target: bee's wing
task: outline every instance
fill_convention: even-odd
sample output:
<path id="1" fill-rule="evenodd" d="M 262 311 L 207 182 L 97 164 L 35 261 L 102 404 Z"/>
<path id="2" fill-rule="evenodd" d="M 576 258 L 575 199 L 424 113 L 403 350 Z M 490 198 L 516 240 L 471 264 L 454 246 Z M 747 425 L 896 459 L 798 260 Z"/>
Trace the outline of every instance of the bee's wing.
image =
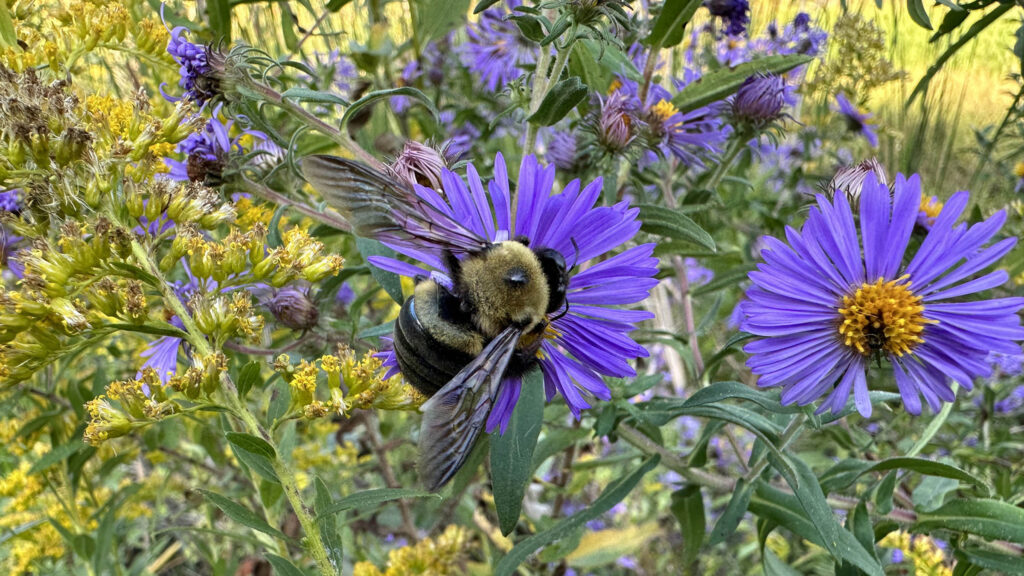
<path id="1" fill-rule="evenodd" d="M 429 490 L 437 491 L 452 478 L 465 462 L 484 427 L 499 390 L 506 369 L 521 334 L 521 328 L 508 327 L 489 343 L 480 354 L 422 406 L 423 418 L 420 435 L 420 452 L 418 468 L 424 483 Z"/>
<path id="2" fill-rule="evenodd" d="M 489 240 L 474 232 L 422 199 L 407 185 L 390 176 L 359 162 L 328 155 L 312 155 L 302 159 L 302 170 L 305 177 L 323 196 L 327 203 L 338 210 L 349 222 L 358 236 L 378 239 L 421 240 L 456 253 L 478 252 L 490 244 Z"/>

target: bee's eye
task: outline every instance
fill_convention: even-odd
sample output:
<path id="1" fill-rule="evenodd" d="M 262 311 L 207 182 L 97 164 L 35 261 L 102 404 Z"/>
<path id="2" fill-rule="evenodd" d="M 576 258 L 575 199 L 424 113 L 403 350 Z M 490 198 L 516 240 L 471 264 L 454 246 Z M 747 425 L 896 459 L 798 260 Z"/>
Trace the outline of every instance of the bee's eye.
<path id="1" fill-rule="evenodd" d="M 528 283 L 528 276 L 526 270 L 520 267 L 516 267 L 508 270 L 504 276 L 504 281 L 509 287 L 516 288 L 524 286 Z"/>

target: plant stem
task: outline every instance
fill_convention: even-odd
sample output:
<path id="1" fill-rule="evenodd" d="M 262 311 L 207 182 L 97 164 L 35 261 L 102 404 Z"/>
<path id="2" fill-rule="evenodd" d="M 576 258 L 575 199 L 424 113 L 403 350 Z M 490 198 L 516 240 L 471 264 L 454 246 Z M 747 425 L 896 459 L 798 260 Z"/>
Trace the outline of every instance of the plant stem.
<path id="1" fill-rule="evenodd" d="M 799 412 L 790 422 L 780 437 L 778 448 L 780 452 L 785 451 L 788 446 L 803 430 L 803 424 L 807 418 L 805 414 Z M 744 478 L 748 484 L 757 479 L 768 466 L 767 451 L 762 451 L 757 461 L 753 463 L 751 469 Z"/>
<path id="2" fill-rule="evenodd" d="M 281 108 L 303 123 L 329 137 L 342 147 L 350 152 L 358 160 L 378 170 L 383 170 L 387 167 L 359 145 L 346 134 L 337 128 L 328 124 L 303 108 L 295 102 L 283 97 L 281 93 L 266 85 L 250 78 L 247 83 L 247 87 L 258 93 L 263 100 Z"/>
<path id="3" fill-rule="evenodd" d="M 293 470 L 278 458 L 274 458 L 272 462 L 274 471 L 278 477 L 284 493 L 295 513 L 306 535 L 305 542 L 319 569 L 322 576 L 332 576 L 338 573 L 328 558 L 326 550 L 318 525 L 303 503 Z M 188 312 L 183 302 L 168 284 L 163 280 L 157 263 L 152 260 L 151 255 L 138 240 L 133 240 L 131 245 L 133 254 L 142 268 L 160 280 L 160 289 L 165 303 L 178 317 L 182 323 L 188 336 L 188 341 L 199 356 L 204 357 L 215 352 Z M 228 373 L 224 372 L 220 377 L 220 391 L 228 409 L 240 419 L 247 432 L 266 441 L 276 452 L 277 448 L 271 435 L 265 430 L 245 404 L 239 397 L 237 390 Z"/>
<path id="4" fill-rule="evenodd" d="M 337 213 L 325 211 L 321 212 L 303 203 L 291 199 L 259 183 L 242 177 L 239 188 L 244 191 L 281 206 L 291 207 L 298 212 L 333 228 L 347 232 L 351 232 L 351 224 Z"/>
<path id="5" fill-rule="evenodd" d="M 570 30 L 568 43 L 558 51 L 550 76 L 547 76 L 547 65 L 550 58 L 550 51 L 545 47 L 541 47 L 541 54 L 538 59 L 535 78 L 527 118 L 536 113 L 551 87 L 557 81 L 566 65 L 575 42 L 576 28 L 574 24 Z M 539 127 L 532 122 L 528 121 L 526 141 L 523 154 L 531 154 L 535 152 L 537 136 Z"/>

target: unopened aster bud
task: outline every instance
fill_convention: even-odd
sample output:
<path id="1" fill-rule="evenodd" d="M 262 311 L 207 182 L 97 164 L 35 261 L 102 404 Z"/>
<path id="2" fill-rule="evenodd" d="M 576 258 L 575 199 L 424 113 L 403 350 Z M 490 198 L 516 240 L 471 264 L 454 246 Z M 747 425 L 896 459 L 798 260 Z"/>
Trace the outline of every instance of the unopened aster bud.
<path id="1" fill-rule="evenodd" d="M 838 191 L 846 194 L 851 206 L 859 206 L 859 198 L 866 178 L 872 173 L 883 185 L 888 185 L 884 169 L 877 159 L 872 158 L 856 165 L 840 168 L 827 186 L 827 191 L 830 196 L 834 196 Z"/>
<path id="2" fill-rule="evenodd" d="M 306 330 L 315 326 L 319 317 L 319 311 L 304 290 L 290 286 L 281 289 L 275 294 L 268 305 L 271 312 L 279 323 L 289 328 L 297 330 Z"/>
<path id="3" fill-rule="evenodd" d="M 597 131 L 598 141 L 607 152 L 612 153 L 620 152 L 628 146 L 634 138 L 632 127 L 634 120 L 628 109 L 625 95 L 620 91 L 616 91 L 601 102 L 601 107 L 598 120 Z"/>
<path id="4" fill-rule="evenodd" d="M 440 153 L 432 147 L 411 140 L 406 142 L 401 153 L 391 166 L 390 169 L 394 176 L 410 185 L 417 184 L 437 190 L 442 190 L 441 171 L 448 166 Z"/>
<path id="5" fill-rule="evenodd" d="M 738 90 L 732 102 L 732 110 L 734 118 L 738 121 L 756 126 L 763 126 L 782 117 L 783 110 L 786 104 L 787 86 L 785 79 L 779 76 L 770 74 L 757 74 L 748 78 Z"/>

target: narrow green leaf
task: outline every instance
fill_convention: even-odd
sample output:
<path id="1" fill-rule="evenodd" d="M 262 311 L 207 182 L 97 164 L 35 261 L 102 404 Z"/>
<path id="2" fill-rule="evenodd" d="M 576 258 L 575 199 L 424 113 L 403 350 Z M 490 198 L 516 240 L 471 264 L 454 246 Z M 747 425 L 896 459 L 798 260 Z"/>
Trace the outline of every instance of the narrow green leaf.
<path id="1" fill-rule="evenodd" d="M 229 43 L 231 38 L 231 5 L 229 0 L 208 0 L 206 6 L 206 10 L 209 27 L 213 32 L 218 42 Z"/>
<path id="2" fill-rule="evenodd" d="M 589 521 L 598 518 L 627 496 L 640 481 L 644 475 L 656 467 L 660 459 L 655 456 L 646 461 L 638 468 L 626 476 L 611 483 L 594 502 L 591 506 L 567 518 L 560 520 L 552 528 L 529 537 L 515 545 L 512 550 L 499 561 L 494 571 L 494 576 L 511 576 L 522 562 L 537 550 L 569 534 Z"/>
<path id="3" fill-rule="evenodd" d="M 799 409 L 792 407 L 785 407 L 781 405 L 777 396 L 772 393 L 754 389 L 742 383 L 733 381 L 723 381 L 714 383 L 699 390 L 682 402 L 681 407 L 685 408 L 708 405 L 715 405 L 727 400 L 735 399 L 746 400 L 754 403 L 769 411 L 785 414 L 796 413 Z"/>
<path id="4" fill-rule="evenodd" d="M 267 480 L 279 483 L 279 479 L 273 468 L 273 463 L 276 458 L 276 454 L 271 446 L 261 439 L 244 433 L 228 432 L 226 436 L 236 457 L 249 468 Z"/>
<path id="5" fill-rule="evenodd" d="M 1004 540 L 1024 545 L 1024 509 L 1012 505 L 1001 501 L 989 499 L 956 499 L 931 512 L 919 513 L 918 520 L 913 526 L 914 531 L 928 532 L 939 529 L 970 533 L 987 539 Z"/>
<path id="6" fill-rule="evenodd" d="M 265 520 L 246 507 L 231 500 L 224 496 L 208 490 L 202 489 L 197 489 L 203 496 L 233 520 L 245 526 L 277 538 L 286 539 L 287 537 L 281 532 L 275 528 L 271 527 Z"/>
<path id="7" fill-rule="evenodd" d="M 714 546 L 723 542 L 733 534 L 747 511 L 750 504 L 754 486 L 746 483 L 743 478 L 738 478 L 733 493 L 726 508 L 713 527 L 709 542 L 709 546 Z"/>
<path id="8" fill-rule="evenodd" d="M 294 87 L 287 90 L 280 95 L 284 98 L 288 98 L 304 102 L 310 102 L 328 104 L 335 104 L 343 106 L 349 106 L 350 104 L 347 100 L 329 92 L 320 91 L 302 87 Z"/>
<path id="9" fill-rule="evenodd" d="M 897 481 L 897 476 L 895 471 L 890 471 L 877 486 L 874 499 L 876 508 L 875 511 L 879 514 L 887 514 L 893 510 L 893 495 Z"/>
<path id="10" fill-rule="evenodd" d="M 374 278 L 395 302 L 402 304 L 404 301 L 400 277 L 395 273 L 378 268 L 370 264 L 370 269 L 371 273 Z M 356 237 L 356 248 L 365 259 L 371 256 L 377 256 L 396 257 L 395 252 L 377 240 L 359 237 Z"/>
<path id="11" fill-rule="evenodd" d="M 654 23 L 652 30 L 644 42 L 649 46 L 669 47 L 681 41 L 683 30 L 703 2 L 699 0 L 666 0 L 662 6 L 661 11 Z M 670 38 L 674 40 L 678 38 L 674 43 L 668 41 Z"/>
<path id="12" fill-rule="evenodd" d="M 271 553 L 266 553 L 265 557 L 272 567 L 276 576 L 304 576 L 306 575 L 289 560 Z"/>
<path id="13" fill-rule="evenodd" d="M 84 441 L 76 438 L 64 444 L 54 447 L 31 466 L 27 473 L 28 476 L 36 475 L 54 465 L 67 459 L 80 450 L 86 447 Z"/>
<path id="14" fill-rule="evenodd" d="M 965 547 L 957 551 L 958 556 L 963 555 L 971 564 L 994 571 L 994 573 L 1008 575 L 1024 575 L 1024 559 L 1019 555 L 1011 555 L 987 549 L 972 546 Z"/>
<path id="15" fill-rule="evenodd" d="M 359 339 L 368 339 L 391 335 L 394 331 L 395 321 L 393 320 L 377 326 L 369 328 L 358 333 L 356 337 Z"/>
<path id="16" fill-rule="evenodd" d="M 356 508 L 363 510 L 390 501 L 406 498 L 440 498 L 438 494 L 412 489 L 388 489 L 374 489 L 358 492 L 333 502 L 322 510 L 318 512 L 318 516 L 327 516 L 351 509 Z"/>
<path id="17" fill-rule="evenodd" d="M 802 573 L 793 568 L 780 559 L 770 548 L 766 547 L 762 549 L 762 566 L 766 576 L 801 576 Z"/>
<path id="18" fill-rule="evenodd" d="M 421 91 L 412 87 L 407 86 L 380 90 L 369 93 L 352 103 L 342 116 L 341 123 L 341 129 L 344 130 L 348 123 L 354 115 L 364 108 L 378 101 L 400 95 L 411 97 L 423 104 L 430 112 L 435 119 L 440 115 L 433 101 Z"/>
<path id="19" fill-rule="evenodd" d="M 705 515 L 702 494 L 698 485 L 690 485 L 672 493 L 670 509 L 679 523 L 683 541 L 682 560 L 682 567 L 688 567 L 695 561 L 703 543 L 705 532 Z"/>
<path id="20" fill-rule="evenodd" d="M 924 29 L 932 30 L 933 28 L 926 10 L 923 4 L 923 0 L 907 0 L 907 4 L 908 12 L 912 20 Z"/>
<path id="21" fill-rule="evenodd" d="M 413 23 L 416 29 L 417 36 L 424 45 L 433 39 L 442 37 L 462 22 L 469 7 L 470 0 L 416 0 L 415 19 Z"/>
<path id="22" fill-rule="evenodd" d="M 499 2 L 499 0 L 480 0 L 476 5 L 474 9 L 474 14 L 478 14 L 482 12 L 493 5 Z"/>
<path id="23" fill-rule="evenodd" d="M 711 251 L 716 251 L 716 245 L 711 236 L 691 219 L 680 212 L 656 205 L 650 204 L 641 204 L 637 206 L 640 210 L 640 218 L 642 222 L 641 229 L 648 233 L 666 236 L 678 240 L 685 240 L 696 244 Z"/>
<path id="24" fill-rule="evenodd" d="M 849 531 L 853 533 L 856 539 L 873 558 L 878 562 L 878 557 L 876 552 L 873 526 L 864 500 L 860 500 L 855 508 L 848 513 L 847 520 L 847 527 Z"/>
<path id="25" fill-rule="evenodd" d="M 278 6 L 280 10 L 280 26 L 285 46 L 289 52 L 294 52 L 298 46 L 298 37 L 295 32 L 296 18 L 289 7 L 287 2 L 279 2 Z"/>
<path id="26" fill-rule="evenodd" d="M 236 384 L 239 397 L 244 399 L 249 392 L 254 387 L 262 388 L 263 384 L 263 379 L 260 372 L 261 368 L 260 362 L 254 361 L 250 361 L 243 366 L 239 373 Z"/>
<path id="27" fill-rule="evenodd" d="M 772 55 L 741 64 L 733 68 L 723 68 L 707 74 L 683 88 L 673 99 L 672 103 L 682 112 L 688 112 L 726 98 L 735 92 L 749 76 L 758 73 L 780 74 L 811 61 L 812 57 L 804 55 Z"/>
<path id="28" fill-rule="evenodd" d="M 315 489 L 314 506 L 317 522 L 329 559 L 334 567 L 336 572 L 340 576 L 344 564 L 343 545 L 341 538 L 338 532 L 337 519 L 334 515 L 324 513 L 332 504 L 330 490 L 320 477 L 316 477 L 314 484 Z"/>
<path id="29" fill-rule="evenodd" d="M 957 480 L 936 476 L 926 476 L 914 489 L 912 493 L 912 500 L 914 509 L 920 512 L 927 512 L 932 511 L 940 507 L 945 501 L 947 494 L 954 492 L 959 488 L 960 484 Z"/>
<path id="30" fill-rule="evenodd" d="M 926 91 L 932 79 L 942 68 L 948 60 L 982 31 L 1010 10 L 1015 7 L 1015 3 L 1007 2 L 1000 4 L 974 24 L 953 43 L 935 60 L 915 87 L 907 101 L 906 107 L 910 106 L 916 98 Z"/>
<path id="31" fill-rule="evenodd" d="M 838 464 L 823 475 L 823 485 L 828 485 L 829 489 L 836 490 L 846 488 L 854 482 L 861 476 L 870 472 L 876 472 L 905 469 L 929 476 L 948 478 L 983 487 L 987 486 L 982 479 L 954 466 L 922 458 L 897 457 L 874 463 L 863 461 L 845 461 Z"/>
<path id="32" fill-rule="evenodd" d="M 18 46 L 16 33 L 6 0 L 0 0 L 0 47 L 9 47 L 14 48 Z"/>
<path id="33" fill-rule="evenodd" d="M 588 87 L 582 83 L 579 77 L 574 76 L 558 82 L 548 91 L 537 110 L 528 119 L 531 123 L 543 126 L 551 126 L 566 117 L 578 104 L 586 99 L 588 92 Z"/>
<path id="34" fill-rule="evenodd" d="M 330 0 L 325 7 L 328 11 L 332 12 L 336 12 L 352 1 L 353 0 Z"/>
<path id="35" fill-rule="evenodd" d="M 523 378 L 520 395 L 504 434 L 492 434 L 490 456 L 492 492 L 501 531 L 506 536 L 514 530 L 518 522 L 526 487 L 532 476 L 532 459 L 542 424 L 545 400 L 543 378 L 539 371 L 534 371 Z"/>

